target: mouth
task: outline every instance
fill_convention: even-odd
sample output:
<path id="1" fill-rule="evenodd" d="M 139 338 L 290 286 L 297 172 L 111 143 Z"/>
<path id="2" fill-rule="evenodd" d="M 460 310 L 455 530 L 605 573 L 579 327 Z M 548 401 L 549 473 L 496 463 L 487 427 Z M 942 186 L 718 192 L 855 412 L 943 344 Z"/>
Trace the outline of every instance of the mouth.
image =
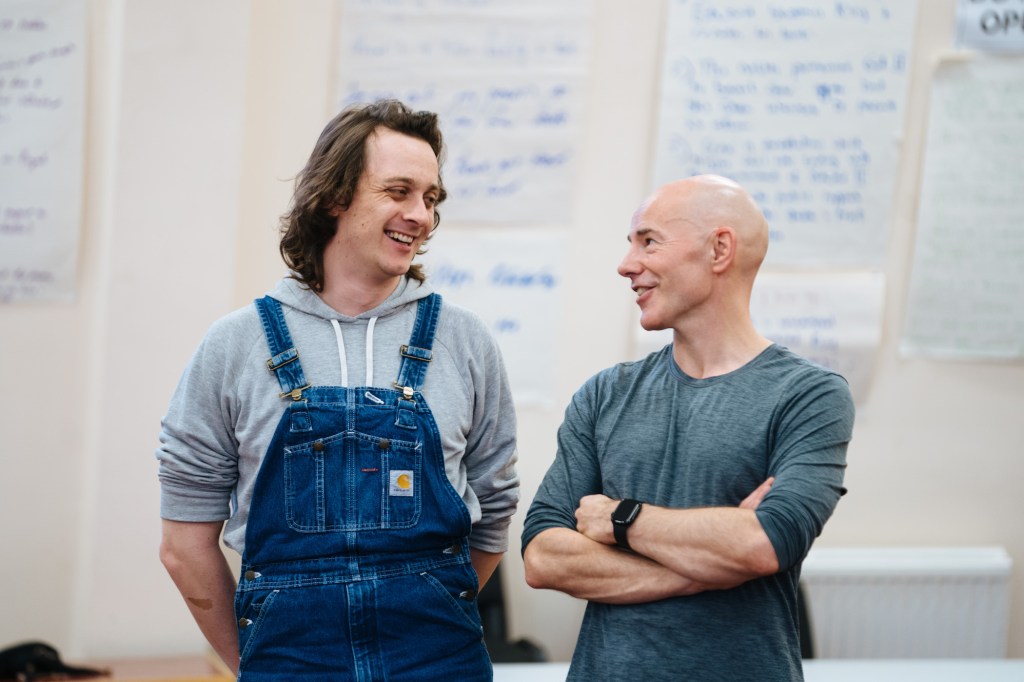
<path id="1" fill-rule="evenodd" d="M 392 240 L 405 245 L 411 245 L 415 239 L 413 236 L 389 230 L 385 231 L 385 235 Z"/>
<path id="2" fill-rule="evenodd" d="M 643 286 L 637 285 L 633 287 L 638 302 L 645 298 L 645 294 L 646 294 L 653 290 L 654 286 Z"/>
<path id="3" fill-rule="evenodd" d="M 636 297 L 635 302 L 642 310 L 653 295 L 654 285 L 643 286 L 639 285 L 636 285 L 632 287 Z"/>

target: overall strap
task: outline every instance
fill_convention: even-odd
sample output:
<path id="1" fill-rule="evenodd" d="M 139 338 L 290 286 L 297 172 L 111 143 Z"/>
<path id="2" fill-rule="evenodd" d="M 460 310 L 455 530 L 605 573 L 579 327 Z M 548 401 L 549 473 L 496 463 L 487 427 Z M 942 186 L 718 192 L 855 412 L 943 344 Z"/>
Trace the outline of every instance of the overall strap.
<path id="1" fill-rule="evenodd" d="M 301 400 L 303 390 L 310 387 L 304 377 L 300 363 L 286 324 L 280 303 L 269 295 L 254 301 L 261 320 L 271 355 L 267 362 L 268 370 L 274 372 L 282 389 L 281 398 L 290 396 L 295 401 Z"/>
<path id="2" fill-rule="evenodd" d="M 429 363 L 432 358 L 432 348 L 437 322 L 441 309 L 441 295 L 434 293 L 418 301 L 416 318 L 409 343 L 400 347 L 402 357 L 398 380 L 394 382 L 395 387 L 403 391 L 408 399 L 412 392 L 419 389 L 423 382 Z"/>

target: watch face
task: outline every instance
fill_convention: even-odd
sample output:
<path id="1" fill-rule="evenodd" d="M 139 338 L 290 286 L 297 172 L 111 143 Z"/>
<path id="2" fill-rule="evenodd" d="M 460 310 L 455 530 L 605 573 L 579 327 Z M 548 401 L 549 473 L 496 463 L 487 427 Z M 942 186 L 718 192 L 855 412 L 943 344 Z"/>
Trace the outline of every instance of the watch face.
<path id="1" fill-rule="evenodd" d="M 639 512 L 641 505 L 637 500 L 625 499 L 621 501 L 612 514 L 611 518 L 613 523 L 628 525 L 633 522 Z"/>

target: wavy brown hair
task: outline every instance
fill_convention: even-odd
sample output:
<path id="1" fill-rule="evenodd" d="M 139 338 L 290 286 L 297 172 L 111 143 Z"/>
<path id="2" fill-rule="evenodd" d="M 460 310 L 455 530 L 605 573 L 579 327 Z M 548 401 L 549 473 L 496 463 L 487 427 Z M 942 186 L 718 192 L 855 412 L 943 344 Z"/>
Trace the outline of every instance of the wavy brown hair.
<path id="1" fill-rule="evenodd" d="M 444 154 L 444 144 L 436 113 L 423 111 L 415 112 L 398 100 L 380 100 L 373 103 L 347 107 L 331 120 L 323 130 L 305 166 L 296 177 L 291 209 L 281 218 L 280 252 L 293 277 L 317 292 L 322 292 L 324 284 L 323 252 L 337 230 L 336 218 L 330 213 L 335 208 L 348 209 L 364 170 L 366 141 L 379 126 L 426 141 L 435 153 L 440 169 Z M 406 275 L 423 282 L 425 275 L 420 264 L 413 264 Z M 437 205 L 445 199 L 446 194 L 439 172 Z M 440 223 L 440 215 L 435 207 L 432 235 Z"/>

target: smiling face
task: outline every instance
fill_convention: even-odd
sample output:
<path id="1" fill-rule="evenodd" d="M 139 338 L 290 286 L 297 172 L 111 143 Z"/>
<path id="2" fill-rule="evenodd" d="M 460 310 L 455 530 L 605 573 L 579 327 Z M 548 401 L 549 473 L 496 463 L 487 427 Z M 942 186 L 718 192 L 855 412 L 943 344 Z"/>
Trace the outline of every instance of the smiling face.
<path id="1" fill-rule="evenodd" d="M 702 175 L 671 183 L 662 187 L 638 209 L 633 218 L 628 236 L 629 248 L 618 268 L 619 274 L 629 279 L 641 311 L 641 325 L 648 330 L 671 328 L 682 334 L 685 330 L 702 333 L 712 328 L 736 329 L 735 322 L 749 322 L 749 298 L 754 279 L 767 251 L 768 227 L 763 215 L 750 195 L 732 180 L 715 175 Z"/>
<path id="2" fill-rule="evenodd" d="M 629 279 L 641 311 L 641 325 L 648 330 L 678 328 L 687 316 L 691 316 L 708 302 L 713 290 L 715 249 L 713 242 L 713 232 L 692 221 L 679 197 L 661 192 L 643 205 L 633 217 L 628 238 L 629 248 L 618 268 L 619 274 Z"/>
<path id="3" fill-rule="evenodd" d="M 337 229 L 324 253 L 327 288 L 344 281 L 365 291 L 380 291 L 382 301 L 408 271 L 414 257 L 434 227 L 434 210 L 440 193 L 438 161 L 428 142 L 381 126 L 366 139 L 365 166 L 349 205 L 335 210 Z"/>

